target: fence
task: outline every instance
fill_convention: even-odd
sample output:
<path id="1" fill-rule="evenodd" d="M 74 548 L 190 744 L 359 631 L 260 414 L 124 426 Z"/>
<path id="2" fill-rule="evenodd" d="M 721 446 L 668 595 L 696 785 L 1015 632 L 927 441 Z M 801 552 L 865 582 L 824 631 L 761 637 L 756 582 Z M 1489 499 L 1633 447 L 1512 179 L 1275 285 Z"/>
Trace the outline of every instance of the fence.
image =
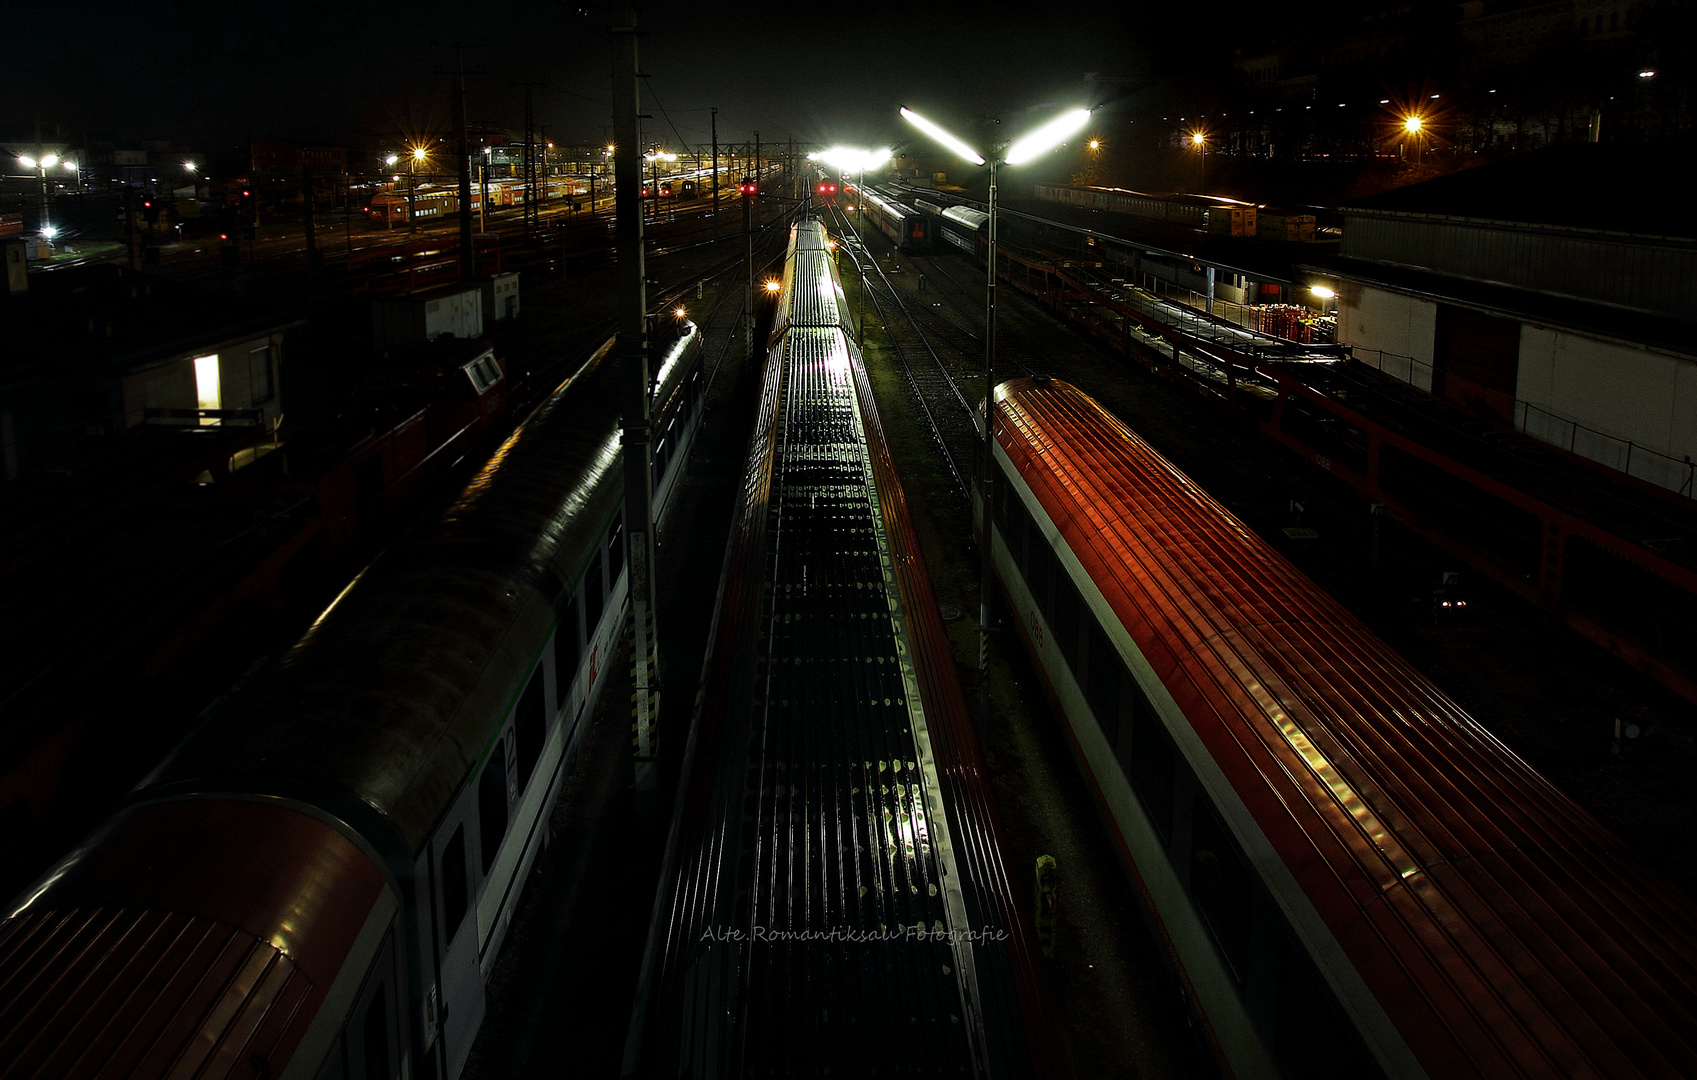
<path id="1" fill-rule="evenodd" d="M 1602 432 L 1523 401 L 1516 401 L 1516 425 L 1523 433 L 1634 477 L 1687 497 L 1694 495 L 1694 464 L 1689 456 L 1678 459 Z"/>

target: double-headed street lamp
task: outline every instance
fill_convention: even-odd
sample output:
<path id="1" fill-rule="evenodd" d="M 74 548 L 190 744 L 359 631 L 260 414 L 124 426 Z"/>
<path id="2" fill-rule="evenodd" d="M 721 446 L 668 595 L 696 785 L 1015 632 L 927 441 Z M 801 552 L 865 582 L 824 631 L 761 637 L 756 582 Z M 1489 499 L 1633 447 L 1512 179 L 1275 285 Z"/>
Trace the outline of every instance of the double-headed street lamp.
<path id="1" fill-rule="evenodd" d="M 988 658 L 991 592 L 993 587 L 993 565 L 991 531 L 993 448 L 993 415 L 997 217 L 997 172 L 1000 164 L 1019 165 L 1049 151 L 1083 128 L 1092 114 L 1090 109 L 1078 108 L 1064 113 L 1017 141 L 992 147 L 992 155 L 988 160 L 964 142 L 931 121 L 904 107 L 900 111 L 903 117 L 957 155 L 976 165 L 989 165 L 987 232 L 987 273 L 985 385 L 982 462 L 980 468 L 980 532 L 981 572 L 979 625 L 979 705 L 981 732 L 987 731 L 989 711 Z"/>
<path id="2" fill-rule="evenodd" d="M 27 168 L 38 169 L 40 177 L 40 231 L 42 236 L 51 240 L 57 230 L 52 226 L 49 215 L 49 200 L 46 176 L 47 170 L 59 162 L 58 155 L 49 152 L 38 159 L 25 155 L 19 156 L 18 161 Z"/>

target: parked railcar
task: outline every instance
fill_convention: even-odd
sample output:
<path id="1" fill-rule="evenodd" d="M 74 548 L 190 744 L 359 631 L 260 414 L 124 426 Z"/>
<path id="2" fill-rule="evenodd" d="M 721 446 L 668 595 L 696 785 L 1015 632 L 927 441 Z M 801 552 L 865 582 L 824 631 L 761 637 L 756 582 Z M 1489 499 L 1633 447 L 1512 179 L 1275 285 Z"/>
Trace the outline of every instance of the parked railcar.
<path id="1" fill-rule="evenodd" d="M 901 250 L 912 253 L 929 251 L 931 244 L 931 230 L 929 217 L 923 212 L 883 197 L 870 190 L 861 190 L 860 203 L 865 209 L 867 217 Z"/>
<path id="2" fill-rule="evenodd" d="M 897 474 L 885 442 L 824 231 L 817 222 L 803 222 L 792 235 L 744 482 L 737 506 L 626 1049 L 624 1076 L 972 1076 L 994 1078 L 1071 1075 L 1053 1030 L 1022 904 L 1027 891 L 1006 866 L 983 764 Z"/>
<path id="3" fill-rule="evenodd" d="M 1621 842 L 1508 749 L 1258 537 L 1082 392 L 1060 381 L 1016 380 L 997 387 L 993 544 L 996 568 L 1017 623 L 1194 1005 L 1224 1066 L 1236 1077 L 1689 1077 L 1697 1073 L 1697 905 L 1640 864 Z"/>
<path id="4" fill-rule="evenodd" d="M 19 1078 L 154 1076 L 343 1078 L 457 1077 L 484 1017 L 484 989 L 627 614 L 619 429 L 622 382 L 606 346 L 512 435 L 441 519 L 396 544 L 349 586 L 295 646 L 212 708 L 199 728 L 141 785 L 110 823 L 21 896 L 0 926 L 0 1075 Z M 656 514 L 664 514 L 702 405 L 699 334 L 685 322 L 659 364 Z"/>
<path id="5" fill-rule="evenodd" d="M 933 219 L 936 234 L 946 243 L 976 261 L 983 262 L 988 244 L 988 214 L 970 207 L 952 206 L 940 210 Z"/>

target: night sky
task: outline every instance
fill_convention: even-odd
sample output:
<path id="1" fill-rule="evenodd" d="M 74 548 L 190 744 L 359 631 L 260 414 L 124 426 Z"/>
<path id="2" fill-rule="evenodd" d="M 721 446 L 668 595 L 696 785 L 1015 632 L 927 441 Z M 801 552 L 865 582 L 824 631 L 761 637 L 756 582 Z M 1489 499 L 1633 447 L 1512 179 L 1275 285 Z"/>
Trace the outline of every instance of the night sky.
<path id="1" fill-rule="evenodd" d="M 357 146 L 362 137 L 391 133 L 448 134 L 451 115 L 448 72 L 461 44 L 467 68 L 483 70 L 469 80 L 470 118 L 518 133 L 523 124 L 523 81 L 536 81 L 536 116 L 551 141 L 593 143 L 610 136 L 608 10 L 537 1 L 492 5 L 427 1 L 403 5 L 356 0 L 310 0 L 285 7 L 197 8 L 191 20 L 176 5 L 149 8 L 98 1 L 67 8 L 33 4 L 8 14 L 16 44 L 3 77 L 5 122 L 14 130 L 39 118 L 49 138 L 105 134 L 226 150 L 262 136 Z M 1015 135 L 1058 107 L 1108 104 L 1193 68 L 1204 55 L 1224 64 L 1244 37 L 1181 24 L 1167 9 L 1093 1 L 1036 9 L 1016 21 L 992 16 L 974 29 L 958 13 L 883 2 L 818 6 L 658 2 L 641 5 L 647 142 L 707 143 L 710 107 L 718 107 L 721 143 L 749 139 L 893 144 L 916 137 L 897 117 L 898 105 L 910 105 L 967 134 L 995 116 Z M 1227 8 L 1211 9 L 1208 26 L 1228 25 Z"/>

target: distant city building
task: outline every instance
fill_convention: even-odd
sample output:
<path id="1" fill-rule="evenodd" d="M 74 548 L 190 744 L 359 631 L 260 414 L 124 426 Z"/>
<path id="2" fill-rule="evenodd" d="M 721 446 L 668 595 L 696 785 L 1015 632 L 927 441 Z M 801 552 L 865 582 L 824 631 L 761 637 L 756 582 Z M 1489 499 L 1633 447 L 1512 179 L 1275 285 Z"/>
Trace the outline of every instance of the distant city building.
<path id="1" fill-rule="evenodd" d="M 316 205 L 333 205 L 339 200 L 347 182 L 348 156 L 345 147 L 302 145 L 276 139 L 254 139 L 250 147 L 250 180 L 262 191 L 300 193 L 305 185 L 310 185 Z"/>

